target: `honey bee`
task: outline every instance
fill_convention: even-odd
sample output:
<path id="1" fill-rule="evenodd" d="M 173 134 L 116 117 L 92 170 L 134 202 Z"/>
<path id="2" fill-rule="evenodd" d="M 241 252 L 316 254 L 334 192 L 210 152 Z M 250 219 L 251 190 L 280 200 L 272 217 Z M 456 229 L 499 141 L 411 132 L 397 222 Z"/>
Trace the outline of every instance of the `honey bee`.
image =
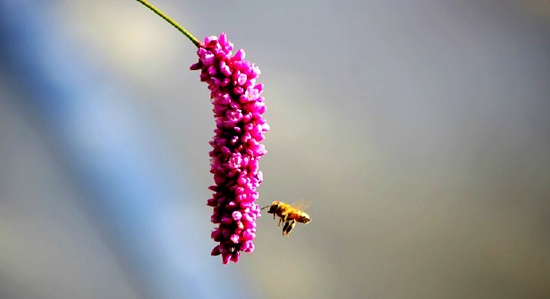
<path id="1" fill-rule="evenodd" d="M 297 222 L 306 224 L 310 222 L 311 220 L 310 216 L 302 210 L 309 206 L 309 202 L 300 201 L 290 204 L 278 201 L 274 201 L 272 204 L 261 208 L 261 210 L 269 208 L 268 213 L 273 214 L 273 219 L 276 216 L 280 217 L 278 227 L 283 223 L 282 234 L 288 237 L 290 233 L 293 229 Z"/>

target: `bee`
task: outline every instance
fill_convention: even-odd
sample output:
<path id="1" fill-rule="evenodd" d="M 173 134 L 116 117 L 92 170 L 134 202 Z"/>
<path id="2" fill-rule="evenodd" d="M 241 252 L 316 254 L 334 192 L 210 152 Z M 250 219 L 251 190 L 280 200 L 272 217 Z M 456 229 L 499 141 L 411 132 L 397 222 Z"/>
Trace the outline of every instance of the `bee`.
<path id="1" fill-rule="evenodd" d="M 306 224 L 310 222 L 311 220 L 310 216 L 306 212 L 301 211 L 309 206 L 309 202 L 305 202 L 301 201 L 290 204 L 278 201 L 274 201 L 272 204 L 261 208 L 261 210 L 269 208 L 268 213 L 273 214 L 273 219 L 276 216 L 280 217 L 278 227 L 283 223 L 282 234 L 284 236 L 288 236 L 295 226 L 297 222 Z"/>

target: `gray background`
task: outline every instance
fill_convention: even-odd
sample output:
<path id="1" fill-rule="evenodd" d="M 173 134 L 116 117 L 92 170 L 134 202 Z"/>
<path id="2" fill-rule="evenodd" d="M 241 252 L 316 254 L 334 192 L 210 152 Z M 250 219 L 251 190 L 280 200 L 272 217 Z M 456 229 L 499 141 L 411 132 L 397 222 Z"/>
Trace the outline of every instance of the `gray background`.
<path id="1" fill-rule="evenodd" d="M 166 23 L 135 1 L 22 1 L 39 7 L 49 15 L 49 33 L 62 39 L 102 76 L 130 99 L 122 105 L 140 117 L 154 135 L 156 152 L 169 162 L 169 175 L 191 187 L 176 192 L 165 209 L 184 219 L 175 227 L 181 234 L 156 236 L 164 240 L 179 238 L 196 253 L 180 252 L 182 260 L 195 260 L 200 265 L 188 274 L 212 289 L 222 280 L 234 286 L 233 298 L 375 298 L 379 299 L 476 298 L 550 298 L 550 37 L 550 5 L 548 1 L 384 1 L 156 1 L 152 2 L 199 38 L 226 32 L 236 48 L 244 48 L 248 59 L 260 66 L 268 111 L 265 115 L 271 127 L 264 142 L 269 153 L 260 161 L 265 180 L 260 189 L 262 207 L 274 200 L 311 199 L 311 225 L 298 225 L 289 238 L 284 238 L 269 215 L 259 218 L 255 253 L 242 255 L 240 263 L 221 266 L 221 258 L 210 257 L 210 210 L 205 204 L 213 180 L 209 171 L 208 145 L 214 126 L 207 88 L 188 67 L 197 60 L 194 46 Z M 104 225 L 101 214 L 81 202 L 84 193 L 68 172 L 64 160 L 42 125 L 18 100 L 26 95 L 21 89 L 13 88 L 11 74 L 4 69 L 0 78 L 0 291 L 1 298 L 181 298 L 187 295 L 144 289 L 144 277 L 135 276 L 123 250 L 111 244 L 110 228 Z M 204 272 L 203 267 L 218 272 L 216 279 Z M 150 254 L 163 255 L 162 248 Z"/>

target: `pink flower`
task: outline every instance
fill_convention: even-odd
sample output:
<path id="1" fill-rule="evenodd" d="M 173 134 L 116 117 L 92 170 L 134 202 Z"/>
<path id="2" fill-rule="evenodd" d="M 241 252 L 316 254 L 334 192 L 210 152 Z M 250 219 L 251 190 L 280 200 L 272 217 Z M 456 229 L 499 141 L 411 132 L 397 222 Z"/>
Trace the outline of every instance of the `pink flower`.
<path id="1" fill-rule="evenodd" d="M 230 261 L 235 262 L 239 260 L 241 251 L 250 252 L 254 250 L 253 240 L 256 232 L 256 220 L 260 215 L 260 209 L 256 201 L 259 197 L 257 190 L 264 177 L 259 169 L 259 160 L 266 152 L 265 147 L 260 143 L 264 138 L 264 133 L 268 131 L 269 127 L 262 115 L 266 110 L 264 99 L 261 95 L 264 85 L 255 83 L 260 73 L 259 68 L 244 59 L 246 54 L 242 49 L 232 54 L 233 45 L 227 39 L 226 34 L 222 33 L 219 37 L 213 36 L 205 38 L 204 44 L 200 45 L 198 51 L 199 61 L 191 66 L 191 70 L 201 70 L 200 79 L 208 84 L 216 125 L 215 134 L 210 143 L 213 149 L 209 154 L 211 158 L 211 172 L 214 176 L 215 185 L 209 187 L 213 194 L 206 204 L 214 208 L 211 221 L 218 226 L 211 232 L 211 238 L 219 243 L 212 251 L 211 255 L 222 255 L 222 261 L 225 265 Z"/>

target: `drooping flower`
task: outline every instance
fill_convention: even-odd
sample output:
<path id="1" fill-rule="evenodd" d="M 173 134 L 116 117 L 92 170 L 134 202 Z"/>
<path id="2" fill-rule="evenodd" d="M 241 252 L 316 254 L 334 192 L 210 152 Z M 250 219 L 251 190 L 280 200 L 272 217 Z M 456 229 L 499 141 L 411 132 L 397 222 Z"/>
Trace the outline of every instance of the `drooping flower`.
<path id="1" fill-rule="evenodd" d="M 266 110 L 264 99 L 261 95 L 264 85 L 255 83 L 261 71 L 253 64 L 245 60 L 245 53 L 242 49 L 232 54 L 233 44 L 228 41 L 225 32 L 218 37 L 214 36 L 205 38 L 204 44 L 200 45 L 197 52 L 200 60 L 191 66 L 191 70 L 201 70 L 200 79 L 208 84 L 211 95 L 216 126 L 214 138 L 209 142 L 213 149 L 209 153 L 211 160 L 211 172 L 214 177 L 214 185 L 210 187 L 214 194 L 206 203 L 214 209 L 210 221 L 218 226 L 211 232 L 211 238 L 219 243 L 212 251 L 211 255 L 222 255 L 222 262 L 226 265 L 229 261 L 236 262 L 240 259 L 240 252 L 252 252 L 254 248 L 253 240 L 256 232 L 256 220 L 260 215 L 260 209 L 256 201 L 259 196 L 257 189 L 264 179 L 259 167 L 259 160 L 267 152 L 261 142 L 269 127 L 262 115 Z"/>

